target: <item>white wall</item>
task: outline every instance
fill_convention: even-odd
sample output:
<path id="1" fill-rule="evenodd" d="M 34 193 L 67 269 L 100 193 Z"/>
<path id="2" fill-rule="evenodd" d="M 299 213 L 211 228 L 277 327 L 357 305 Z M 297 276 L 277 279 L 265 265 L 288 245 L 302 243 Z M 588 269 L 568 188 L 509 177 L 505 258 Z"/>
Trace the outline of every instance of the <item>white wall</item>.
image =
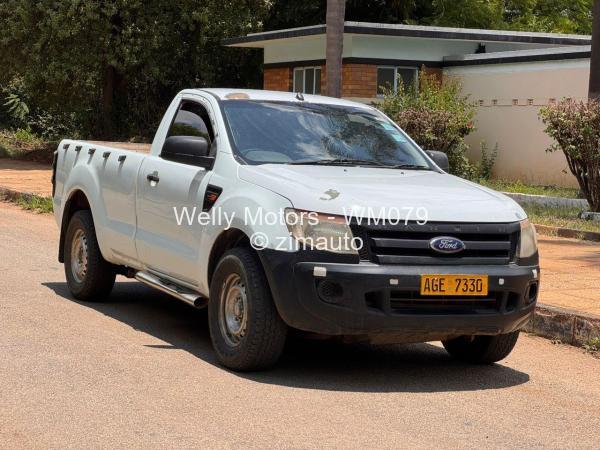
<path id="1" fill-rule="evenodd" d="M 552 98 L 559 100 L 565 97 L 580 99 L 586 98 L 589 74 L 589 59 L 548 62 L 504 64 L 450 68 L 444 70 L 444 76 L 456 76 L 461 79 L 463 90 L 475 102 L 483 101 L 483 106 L 478 106 L 475 125 L 478 129 L 467 138 L 467 142 L 471 147 L 471 157 L 478 158 L 480 153 L 479 144 L 482 140 L 486 141 L 490 150 L 497 143 L 499 147 L 498 159 L 494 168 L 494 175 L 499 178 L 516 179 L 542 184 L 553 184 L 567 186 L 577 186 L 575 179 L 570 173 L 564 156 L 559 152 L 549 154 L 545 151 L 553 142 L 544 132 L 544 126 L 538 116 L 541 106 L 547 105 Z M 519 103 L 513 106 L 515 100 Z"/>
<path id="2" fill-rule="evenodd" d="M 474 41 L 446 40 L 440 39 L 369 35 L 344 34 L 344 57 L 413 60 L 420 61 L 442 61 L 444 56 L 469 54 L 475 53 L 479 43 Z M 325 35 L 308 36 L 267 41 L 264 44 L 264 64 L 309 60 L 325 59 Z M 498 51 L 523 50 L 533 48 L 541 48 L 546 46 L 537 44 L 526 44 L 495 42 L 487 42 L 486 46 L 487 52 Z"/>
<path id="3" fill-rule="evenodd" d="M 309 36 L 269 41 L 265 44 L 264 51 L 264 63 L 266 64 L 313 60 L 324 60 L 326 56 L 325 52 L 326 48 L 326 42 L 325 35 L 318 35 L 314 36 Z M 344 48 L 343 57 L 349 56 L 352 47 L 350 35 L 344 35 Z"/>
<path id="4" fill-rule="evenodd" d="M 367 58 L 400 59 L 423 61 L 441 61 L 445 56 L 471 54 L 475 53 L 480 42 L 470 41 L 451 40 L 420 38 L 360 35 L 353 35 L 352 46 L 349 56 Z M 487 52 L 498 51 L 522 50 L 545 47 L 538 44 L 528 44 L 493 42 L 484 42 Z"/>

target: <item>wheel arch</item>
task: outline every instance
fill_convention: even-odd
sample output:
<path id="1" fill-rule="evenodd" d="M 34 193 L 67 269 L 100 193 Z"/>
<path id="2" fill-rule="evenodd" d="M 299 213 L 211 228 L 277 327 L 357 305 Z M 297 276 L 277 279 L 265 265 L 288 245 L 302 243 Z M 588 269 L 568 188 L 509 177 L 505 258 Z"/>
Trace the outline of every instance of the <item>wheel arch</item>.
<path id="1" fill-rule="evenodd" d="M 64 263 L 64 242 L 68 226 L 72 217 L 77 211 L 84 210 L 89 210 L 92 215 L 93 220 L 93 212 L 87 195 L 80 189 L 75 189 L 69 196 L 63 208 L 60 233 L 58 258 L 59 262 Z"/>
<path id="2" fill-rule="evenodd" d="M 230 228 L 219 234 L 212 247 L 208 261 L 207 274 L 208 287 L 210 288 L 210 284 L 217 265 L 222 256 L 229 250 L 236 247 L 251 247 L 248 235 L 243 231 L 237 228 Z"/>

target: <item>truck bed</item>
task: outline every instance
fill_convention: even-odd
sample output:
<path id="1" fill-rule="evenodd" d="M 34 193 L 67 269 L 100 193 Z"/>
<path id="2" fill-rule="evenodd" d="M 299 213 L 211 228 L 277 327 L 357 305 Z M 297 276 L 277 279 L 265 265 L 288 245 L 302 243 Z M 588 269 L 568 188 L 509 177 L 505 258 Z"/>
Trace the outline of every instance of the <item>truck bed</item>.
<path id="1" fill-rule="evenodd" d="M 56 163 L 54 203 L 55 215 L 60 224 L 65 202 L 72 197 L 72 192 L 82 191 L 93 210 L 96 232 L 100 247 L 105 258 L 114 263 L 126 264 L 136 256 L 134 240 L 136 225 L 136 196 L 139 170 L 143 161 L 150 153 L 150 145 L 115 142 L 64 140 L 59 144 Z"/>
<path id="2" fill-rule="evenodd" d="M 117 149 L 125 150 L 148 154 L 150 154 L 151 144 L 147 143 L 139 143 L 121 142 L 99 141 L 81 141 L 84 143 Z"/>

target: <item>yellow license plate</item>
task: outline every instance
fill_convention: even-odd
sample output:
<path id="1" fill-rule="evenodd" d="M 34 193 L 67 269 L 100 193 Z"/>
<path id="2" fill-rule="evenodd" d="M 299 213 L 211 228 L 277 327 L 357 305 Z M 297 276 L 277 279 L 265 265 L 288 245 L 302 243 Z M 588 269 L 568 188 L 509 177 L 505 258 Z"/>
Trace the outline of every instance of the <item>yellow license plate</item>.
<path id="1" fill-rule="evenodd" d="M 484 296 L 488 294 L 488 275 L 422 275 L 421 279 L 420 294 L 430 296 L 442 295 L 451 296 Z"/>

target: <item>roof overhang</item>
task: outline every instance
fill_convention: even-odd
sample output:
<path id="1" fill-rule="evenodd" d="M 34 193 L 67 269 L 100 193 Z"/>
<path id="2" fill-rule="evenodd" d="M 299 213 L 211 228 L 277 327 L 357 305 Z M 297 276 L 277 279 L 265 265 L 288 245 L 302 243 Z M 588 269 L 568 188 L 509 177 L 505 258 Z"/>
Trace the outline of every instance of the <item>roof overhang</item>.
<path id="1" fill-rule="evenodd" d="M 421 38 L 486 42 L 496 42 L 551 45 L 560 46 L 580 45 L 591 45 L 591 37 L 586 35 L 570 35 L 566 34 L 489 30 L 424 26 L 412 25 L 357 22 L 345 22 L 344 33 L 350 34 Z M 244 47 L 263 48 L 269 41 L 319 35 L 326 34 L 326 25 L 311 26 L 255 33 L 240 37 L 227 38 L 222 41 L 223 45 L 234 47 Z"/>
<path id="2" fill-rule="evenodd" d="M 445 57 L 442 62 L 443 67 L 502 64 L 528 62 L 554 61 L 574 59 L 589 59 L 591 55 L 591 46 L 584 46 L 564 47 L 541 49 L 510 51 L 452 56 Z"/>

